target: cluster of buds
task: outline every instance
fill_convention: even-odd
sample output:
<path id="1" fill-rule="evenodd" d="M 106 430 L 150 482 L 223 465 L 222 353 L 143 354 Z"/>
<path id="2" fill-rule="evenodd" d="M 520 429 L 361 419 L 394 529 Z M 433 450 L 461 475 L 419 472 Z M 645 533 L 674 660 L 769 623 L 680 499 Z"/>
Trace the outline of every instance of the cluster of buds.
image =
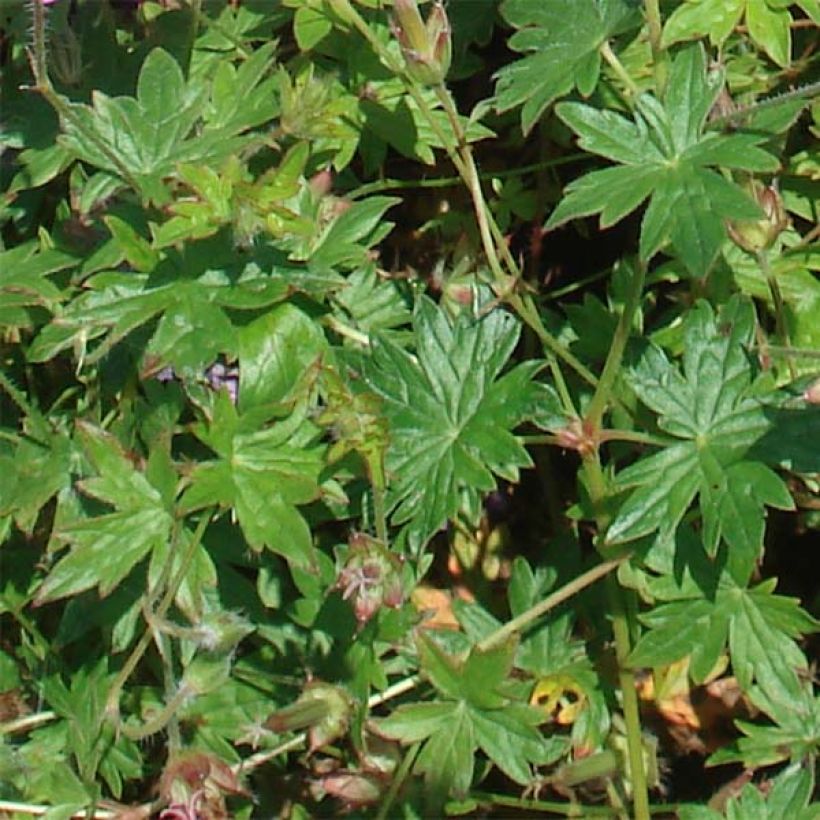
<path id="1" fill-rule="evenodd" d="M 399 607 L 403 601 L 403 592 L 401 580 L 401 566 L 399 558 L 388 551 L 380 541 L 361 533 L 356 533 L 350 537 L 350 552 L 344 567 L 339 574 L 336 587 L 341 590 L 344 600 L 351 600 L 357 620 L 361 626 L 371 619 L 382 606 Z"/>
<path id="2" fill-rule="evenodd" d="M 443 6 L 440 2 L 435 2 L 425 24 L 417 7 L 416 0 L 394 0 L 394 16 L 392 22 L 392 30 L 399 43 L 405 62 L 408 74 L 414 79 L 426 85 L 438 85 L 444 81 L 451 63 L 451 31 L 449 21 Z"/>
<path id="3" fill-rule="evenodd" d="M 765 186 L 755 179 L 752 183 L 751 195 L 761 208 L 764 215 L 762 219 L 729 222 L 727 226 L 730 238 L 740 247 L 750 253 L 756 253 L 770 247 L 774 242 L 779 234 L 788 227 L 789 222 L 782 199 L 775 185 Z"/>

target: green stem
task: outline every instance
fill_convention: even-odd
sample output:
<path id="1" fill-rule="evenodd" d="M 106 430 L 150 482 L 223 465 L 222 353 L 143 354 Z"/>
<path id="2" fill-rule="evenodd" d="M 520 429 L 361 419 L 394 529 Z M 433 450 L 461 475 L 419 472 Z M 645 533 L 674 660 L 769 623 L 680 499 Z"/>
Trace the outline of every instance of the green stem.
<path id="1" fill-rule="evenodd" d="M 795 89 L 756 102 L 711 120 L 707 123 L 706 128 L 710 130 L 720 130 L 733 121 L 770 108 L 775 107 L 787 101 L 802 98 L 812 99 L 820 93 L 820 81 L 816 81 Z"/>
<path id="2" fill-rule="evenodd" d="M 23 732 L 36 728 L 42 724 L 50 722 L 59 717 L 56 712 L 50 711 L 43 711 L 31 715 L 27 715 L 4 723 L 0 723 L 0 737 L 17 732 Z"/>
<path id="3" fill-rule="evenodd" d="M 762 250 L 757 253 L 758 263 L 768 285 L 774 308 L 776 333 L 778 340 L 783 348 L 787 350 L 791 347 L 791 341 L 786 319 L 784 302 L 779 285 L 771 268 L 767 251 Z M 797 376 L 797 370 L 791 355 L 787 353 L 786 360 L 791 379 L 795 380 Z"/>
<path id="4" fill-rule="evenodd" d="M 330 0 L 331 8 L 347 23 L 353 26 L 368 42 L 385 65 L 404 82 L 405 88 L 425 118 L 470 192 L 473 202 L 483 248 L 494 279 L 494 289 L 499 298 L 505 299 L 527 325 L 531 327 L 543 345 L 578 373 L 586 381 L 593 386 L 597 383 L 594 375 L 575 357 L 570 353 L 546 330 L 531 298 L 523 298 L 514 292 L 514 287 L 520 276 L 513 258 L 486 204 L 472 153 L 450 94 L 443 85 L 436 88 L 436 92 L 450 123 L 455 141 L 443 131 L 415 80 L 408 76 L 404 68 L 372 32 L 366 22 L 351 5 L 349 0 Z M 499 251 L 511 274 L 504 273 L 499 260 Z"/>
<path id="5" fill-rule="evenodd" d="M 483 652 L 503 642 L 513 634 L 517 633 L 550 610 L 572 597 L 583 589 L 607 575 L 624 561 L 629 556 L 625 555 L 604 562 L 590 569 L 542 600 L 520 615 L 514 618 L 476 644 L 476 650 Z"/>
<path id="6" fill-rule="evenodd" d="M 331 315 L 327 315 L 321 319 L 325 325 L 341 336 L 348 338 L 357 343 L 365 347 L 370 347 L 370 339 L 369 335 L 353 328 L 337 318 Z"/>
<path id="7" fill-rule="evenodd" d="M 386 819 L 400 789 L 407 777 L 419 751 L 422 743 L 414 743 L 406 752 L 403 759 L 392 780 L 376 816 L 376 820 L 386 820 Z"/>
<path id="8" fill-rule="evenodd" d="M 180 562 L 180 567 L 172 583 L 166 584 L 167 579 L 170 578 L 175 556 L 176 537 L 172 538 L 168 556 L 162 570 L 159 582 L 148 594 L 144 605 L 149 612 L 164 588 L 164 594 L 157 608 L 147 619 L 149 623 L 114 681 L 108 694 L 105 713 L 110 717 L 119 720 L 119 696 L 123 687 L 141 659 L 151 642 L 153 633 L 150 623 L 152 619 L 162 619 L 172 604 L 198 546 L 211 519 L 212 512 L 208 509 L 203 514 Z"/>
<path id="9" fill-rule="evenodd" d="M 649 36 L 649 40 L 652 56 L 656 95 L 660 97 L 664 92 L 667 79 L 667 63 L 665 51 L 662 47 L 662 24 L 659 4 L 659 0 L 645 0 L 644 7 Z"/>
<path id="10" fill-rule="evenodd" d="M 644 284 L 646 267 L 643 262 L 639 262 L 630 280 L 625 304 L 620 316 L 605 364 L 594 394 L 587 411 L 586 420 L 594 435 L 599 430 L 605 410 L 609 403 L 612 390 L 621 368 L 623 354 L 630 335 L 635 314 L 639 306 Z"/>
<path id="11" fill-rule="evenodd" d="M 640 95 L 640 90 L 626 70 L 612 49 L 608 41 L 604 41 L 599 50 L 602 56 L 625 86 L 628 94 L 627 102 L 631 105 L 633 101 Z"/>
<path id="12" fill-rule="evenodd" d="M 46 40 L 46 11 L 42 0 L 32 0 L 32 47 L 30 53 L 30 59 L 36 87 L 40 89 L 50 87 L 50 82 L 47 71 Z"/>
<path id="13" fill-rule="evenodd" d="M 549 351 L 546 355 L 549 368 L 553 378 L 564 411 L 569 417 L 574 418 L 578 416 L 576 408 L 560 367 L 554 354 Z"/>
<path id="14" fill-rule="evenodd" d="M 388 533 L 385 500 L 386 481 L 383 464 L 383 454 L 379 452 L 369 459 L 369 462 L 375 526 L 377 537 L 384 546 L 388 546 Z"/>
<path id="15" fill-rule="evenodd" d="M 192 693 L 187 687 L 183 686 L 178 689 L 162 709 L 153 717 L 137 728 L 122 724 L 121 730 L 125 736 L 134 741 L 140 741 L 163 730 L 174 718 L 180 707 L 190 698 Z"/>
<path id="16" fill-rule="evenodd" d="M 647 780 L 644 767 L 642 733 L 634 672 L 625 663 L 631 651 L 630 629 L 625 596 L 630 593 L 621 589 L 615 577 L 610 575 L 607 579 L 607 592 L 618 666 L 619 685 L 621 692 L 627 741 L 627 749 L 633 793 L 633 817 L 637 820 L 646 820 L 649 816 L 649 801 Z M 597 451 L 584 459 L 583 469 L 590 498 L 594 508 L 599 539 L 605 534 L 610 522 L 610 517 L 606 507 L 608 490 Z M 602 552 L 602 544 L 598 543 L 598 550 Z"/>
<path id="17" fill-rule="evenodd" d="M 606 429 L 599 432 L 598 441 L 602 443 L 610 441 L 625 441 L 654 446 L 665 447 L 675 444 L 677 440 L 670 437 L 663 437 L 637 431 L 614 429 Z"/>
<path id="18" fill-rule="evenodd" d="M 770 345 L 766 344 L 765 349 L 768 354 L 774 355 L 789 356 L 799 358 L 820 359 L 820 350 L 811 348 L 796 348 L 788 346 L 774 345 Z M 752 349 L 760 349 L 761 345 L 755 345 Z"/>
<path id="19" fill-rule="evenodd" d="M 562 815 L 571 818 L 582 818 L 613 817 L 617 816 L 616 810 L 605 806 L 591 806 L 583 804 L 541 800 L 513 797 L 508 794 L 472 791 L 469 796 L 483 805 L 507 807 L 521 811 L 531 811 Z"/>
<path id="20" fill-rule="evenodd" d="M 459 175 L 448 177 L 434 177 L 426 179 L 384 179 L 364 184 L 345 194 L 347 199 L 357 199 L 364 196 L 385 191 L 409 189 L 446 188 L 456 186 L 464 181 Z M 479 177 L 482 181 L 518 177 L 545 169 L 574 163 L 589 158 L 587 153 L 575 153 L 561 157 L 521 166 L 516 168 L 491 171 L 479 172 Z"/>
<path id="21" fill-rule="evenodd" d="M 637 431 L 614 429 L 607 429 L 600 431 L 597 439 L 599 443 L 614 441 L 624 441 L 647 445 L 663 447 L 675 443 L 675 439 L 662 437 Z M 557 435 L 551 434 L 520 435 L 517 440 L 526 445 L 556 445 L 566 448 L 566 444 Z"/>
<path id="22" fill-rule="evenodd" d="M 499 260 L 496 244 L 497 237 L 493 236 L 488 217 L 488 209 L 472 152 L 461 124 L 453 98 L 444 85 L 439 85 L 435 90 L 438 99 L 449 120 L 453 135 L 459 148 L 459 154 L 464 168 L 462 175 L 472 200 L 483 248 L 495 280 L 498 296 L 510 291 L 515 284 L 515 279 L 520 275 L 514 262 L 511 271 L 513 282 L 510 281 L 511 276 L 504 271 Z M 503 241 L 498 247 L 507 246 Z"/>
<path id="23" fill-rule="evenodd" d="M 627 739 L 627 747 L 633 796 L 633 809 L 635 820 L 645 820 L 650 816 L 649 805 L 648 786 L 644 766 L 643 743 L 635 676 L 626 663 L 631 647 L 628 619 L 625 606 L 626 591 L 619 586 L 616 578 L 611 576 L 607 580 L 607 590 L 618 664 L 618 676 L 622 697 Z"/>

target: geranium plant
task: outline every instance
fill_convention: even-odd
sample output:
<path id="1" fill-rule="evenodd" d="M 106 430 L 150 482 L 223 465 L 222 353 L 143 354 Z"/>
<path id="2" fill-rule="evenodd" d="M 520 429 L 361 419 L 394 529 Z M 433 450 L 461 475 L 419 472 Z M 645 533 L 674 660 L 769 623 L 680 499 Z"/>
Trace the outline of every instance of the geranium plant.
<path id="1" fill-rule="evenodd" d="M 817 272 L 817 2 L 624 0 L 102 0 L 0 0 L 4 154 L 0 278 L 0 814 L 176 818 L 354 816 L 381 818 L 528 812 L 547 816 L 812 817 L 820 718 L 810 651 L 819 606 L 808 544 L 820 522 L 820 288 Z"/>

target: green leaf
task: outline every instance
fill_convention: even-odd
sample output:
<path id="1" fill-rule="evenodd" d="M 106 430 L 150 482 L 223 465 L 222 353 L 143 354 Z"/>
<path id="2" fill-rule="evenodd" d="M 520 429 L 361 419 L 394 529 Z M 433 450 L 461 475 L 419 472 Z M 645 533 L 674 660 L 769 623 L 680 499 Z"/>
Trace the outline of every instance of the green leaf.
<path id="1" fill-rule="evenodd" d="M 476 745 L 473 722 L 470 717 L 468 708 L 463 702 L 451 706 L 450 715 L 446 728 L 438 731 L 429 738 L 420 752 L 416 760 L 414 771 L 425 775 L 425 781 L 430 792 L 430 797 L 435 801 L 440 801 L 450 794 L 462 797 L 472 785 L 474 766 L 474 752 Z"/>
<path id="2" fill-rule="evenodd" d="M 52 432 L 42 441 L 38 431 L 38 438 L 22 438 L 12 454 L 0 456 L 0 471 L 5 477 L 0 486 L 0 516 L 12 514 L 15 524 L 25 533 L 31 536 L 41 511 L 54 496 L 71 488 L 72 461 L 75 454 L 71 439 L 63 432 Z"/>
<path id="3" fill-rule="evenodd" d="M 221 456 L 221 460 L 200 462 L 193 470 L 190 486 L 181 500 L 182 509 L 191 510 L 215 504 L 234 507 L 240 525 L 249 545 L 257 551 L 265 547 L 283 556 L 295 566 L 309 567 L 315 563 L 310 528 L 296 507 L 314 501 L 321 494 L 318 482 L 324 448 L 317 443 L 318 431 L 299 411 L 265 429 L 243 432 L 237 422 L 227 423 L 217 414 L 211 428 L 200 427 L 196 433 Z"/>
<path id="4" fill-rule="evenodd" d="M 319 9 L 305 6 L 297 8 L 294 18 L 294 35 L 301 51 L 307 51 L 311 49 L 333 30 L 333 24 L 329 17 Z"/>
<path id="5" fill-rule="evenodd" d="M 523 104 L 521 119 L 525 134 L 529 132 L 550 103 L 576 88 L 587 97 L 597 84 L 600 68 L 600 47 L 612 37 L 633 27 L 637 21 L 634 6 L 625 0 L 553 0 L 548 3 L 534 3 L 529 0 L 505 0 L 500 11 L 506 21 L 518 30 L 509 40 L 509 46 L 516 51 L 533 53 L 502 68 L 497 74 L 496 105 L 501 112 Z"/>
<path id="6" fill-rule="evenodd" d="M 767 139 L 764 134 L 721 135 L 704 131 L 707 116 L 723 83 L 719 73 L 707 73 L 703 47 L 699 44 L 684 48 L 674 60 L 662 103 L 647 94 L 639 99 L 633 123 L 620 115 L 577 103 L 561 103 L 555 108 L 558 115 L 579 137 L 579 145 L 586 150 L 622 164 L 617 168 L 594 171 L 572 182 L 545 225 L 550 229 L 576 217 L 600 213 L 603 228 L 617 222 L 649 198 L 641 229 L 640 254 L 647 261 L 668 242 L 693 276 L 706 274 L 726 236 L 723 219 L 756 219 L 761 215 L 758 206 L 737 186 L 707 166 L 773 171 L 778 167 L 777 159 L 758 146 Z"/>
<path id="7" fill-rule="evenodd" d="M 420 632 L 416 638 L 422 670 L 446 701 L 403 705 L 386 718 L 378 721 L 379 732 L 408 744 L 427 739 L 416 763 L 416 771 L 425 773 L 427 782 L 440 800 L 449 794 L 461 795 L 471 785 L 475 750 L 480 749 L 507 775 L 524 786 L 532 779 L 531 764 L 555 759 L 555 744 L 546 743 L 536 726 L 544 719 L 538 710 L 500 695 L 500 689 L 510 675 L 518 642 L 513 640 L 487 651 L 472 650 L 466 657 L 451 657 L 426 633 Z M 460 766 L 458 774 L 449 767 Z"/>
<path id="8" fill-rule="evenodd" d="M 549 762 L 550 744 L 545 743 L 544 737 L 536 727 L 543 721 L 543 715 L 536 710 L 524 704 L 509 704 L 503 708 L 490 711 L 471 710 L 471 717 L 477 744 L 497 767 L 519 785 L 528 785 L 532 780 L 532 764 Z"/>
<path id="9" fill-rule="evenodd" d="M 39 306 L 54 311 L 62 300 L 62 290 L 49 278 L 52 274 L 76 266 L 80 260 L 70 254 L 54 249 L 41 250 L 37 242 L 33 241 L 18 245 L 11 249 L 0 252 L 0 326 L 28 328 L 33 326 L 31 308 Z"/>
<path id="10" fill-rule="evenodd" d="M 774 8 L 764 0 L 747 0 L 746 19 L 751 39 L 763 49 L 775 63 L 782 67 L 788 66 L 791 58 L 791 17 L 787 8 Z"/>
<path id="11" fill-rule="evenodd" d="M 322 234 L 312 249 L 309 256 L 310 262 L 318 268 L 332 268 L 340 266 L 356 267 L 366 262 L 367 250 L 383 239 L 392 228 L 392 224 L 383 220 L 384 213 L 402 200 L 394 197 L 371 197 L 364 200 L 355 202 L 335 219 Z"/>
<path id="12" fill-rule="evenodd" d="M 401 741 L 407 744 L 411 744 L 425 739 L 447 727 L 452 717 L 454 706 L 452 702 L 441 702 L 436 701 L 405 704 L 393 710 L 389 716 L 378 721 L 379 730 L 387 736 Z"/>
<path id="13" fill-rule="evenodd" d="M 179 64 L 167 51 L 155 47 L 146 57 L 139 74 L 136 97 L 110 97 L 99 91 L 94 92 L 91 106 L 64 100 L 68 114 L 62 118 L 63 135 L 58 140 L 78 158 L 136 187 L 144 199 L 164 205 L 169 198 L 161 180 L 174 175 L 178 164 L 197 161 L 214 163 L 234 153 L 248 140 L 239 133 L 272 117 L 277 109 L 271 107 L 272 85 L 264 83 L 257 86 L 271 57 L 272 44 L 248 61 L 250 67 L 236 71 L 236 85 L 231 70 L 218 72 L 214 82 L 222 84 L 212 97 L 217 106 L 211 111 L 216 126 L 195 133 L 195 127 L 204 115 L 208 88 L 203 82 L 186 83 Z M 226 105 L 226 87 L 232 85 L 234 98 Z M 248 112 L 239 111 L 247 102 Z"/>
<path id="14" fill-rule="evenodd" d="M 623 470 L 617 478 L 621 488 L 637 487 L 620 508 L 606 536 L 610 544 L 630 541 L 658 530 L 660 541 L 672 536 L 697 493 L 704 524 L 704 539 L 709 555 L 715 555 L 722 537 L 727 542 L 729 566 L 738 583 L 746 582 L 762 549 L 766 505 L 790 510 L 794 504 L 784 482 L 767 467 L 749 455 L 754 445 L 770 432 L 772 421 L 761 401 L 748 395 L 752 378 L 752 366 L 746 349 L 754 334 L 754 313 L 750 302 L 736 296 L 716 318 L 709 305 L 701 301 L 688 315 L 684 336 L 683 372 L 672 365 L 661 350 L 650 344 L 627 372 L 627 378 L 641 400 L 659 414 L 658 427 L 681 440 Z"/>
<path id="15" fill-rule="evenodd" d="M 498 310 L 476 320 L 463 314 L 453 321 L 427 298 L 420 299 L 413 319 L 417 353 L 416 358 L 384 337 L 375 338 L 370 356 L 360 360 L 362 375 L 370 390 L 382 399 L 391 437 L 385 465 L 391 481 L 388 498 L 395 523 L 408 523 L 425 541 L 449 518 L 455 516 L 467 497 L 477 504 L 479 493 L 494 488 L 493 473 L 516 482 L 519 468 L 531 464 L 529 456 L 510 430 L 534 413 L 539 390 L 531 378 L 541 366 L 530 361 L 497 378 L 518 340 L 519 327 L 512 317 Z"/>
<path id="16" fill-rule="evenodd" d="M 753 723 L 739 720 L 735 723 L 744 736 L 738 739 L 735 745 L 718 750 L 709 759 L 709 765 L 740 761 L 752 767 L 766 766 L 792 759 L 808 758 L 814 755 L 820 743 L 820 698 L 816 698 L 804 687 L 797 697 L 792 697 L 786 703 L 766 697 L 761 690 L 755 689 L 750 694 L 750 698 L 755 707 L 776 720 L 776 725 Z"/>
<path id="17" fill-rule="evenodd" d="M 649 629 L 640 638 L 629 657 L 629 664 L 636 667 L 668 665 L 691 654 L 693 680 L 702 681 L 709 674 L 728 643 L 734 673 L 744 691 L 750 692 L 753 682 L 757 683 L 770 699 L 786 704 L 800 697 L 801 685 L 799 677 L 807 667 L 807 662 L 793 638 L 818 630 L 818 623 L 800 607 L 796 599 L 772 595 L 773 583 L 765 583 L 749 590 L 740 587 L 724 575 L 713 598 L 687 596 L 680 600 L 662 604 L 641 616 L 641 620 Z M 701 590 L 694 590 L 695 595 L 702 595 Z"/>
<path id="18" fill-rule="evenodd" d="M 155 268 L 159 260 L 159 256 L 156 251 L 152 249 L 150 243 L 138 234 L 130 224 L 113 215 L 106 215 L 103 220 L 108 228 L 127 262 L 140 272 L 149 273 Z"/>
<path id="19" fill-rule="evenodd" d="M 698 38 L 708 35 L 713 44 L 723 43 L 741 19 L 745 6 L 745 0 L 687 0 L 676 8 L 665 23 L 663 31 L 662 44 L 668 46 L 682 40 Z"/>
<path id="20" fill-rule="evenodd" d="M 662 44 L 667 46 L 680 41 L 708 36 L 713 45 L 723 44 L 744 16 L 751 39 L 767 53 L 772 60 L 782 67 L 789 66 L 791 50 L 790 28 L 792 20 L 788 10 L 788 3 L 779 3 L 768 0 L 687 0 L 676 8 L 664 25 Z"/>
<path id="21" fill-rule="evenodd" d="M 161 495 L 135 467 L 116 440 L 110 435 L 88 424 L 78 426 L 78 433 L 88 457 L 99 474 L 80 483 L 82 491 L 115 507 L 115 512 L 66 524 L 55 531 L 55 537 L 72 543 L 71 551 L 56 563 L 37 592 L 36 602 L 40 604 L 96 587 L 104 597 L 118 586 L 131 570 L 153 550 L 168 542 L 173 524 L 173 518 L 165 507 Z"/>
<path id="22" fill-rule="evenodd" d="M 275 308 L 239 330 L 239 359 L 241 375 L 239 401 L 243 412 L 257 406 L 286 400 L 327 346 L 325 338 L 318 323 L 302 311 L 290 304 L 285 304 Z"/>

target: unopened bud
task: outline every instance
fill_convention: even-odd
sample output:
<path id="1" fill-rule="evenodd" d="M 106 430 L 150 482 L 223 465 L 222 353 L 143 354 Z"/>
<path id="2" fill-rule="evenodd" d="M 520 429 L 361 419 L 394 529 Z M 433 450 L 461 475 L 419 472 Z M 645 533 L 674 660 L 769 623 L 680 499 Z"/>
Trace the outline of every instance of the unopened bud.
<path id="1" fill-rule="evenodd" d="M 755 182 L 751 194 L 763 210 L 764 218 L 757 220 L 730 221 L 727 226 L 730 237 L 739 246 L 748 252 L 755 253 L 770 247 L 781 232 L 788 226 L 789 222 L 780 194 L 775 186 L 762 186 Z"/>
<path id="2" fill-rule="evenodd" d="M 307 728 L 308 732 L 309 748 L 313 751 L 341 737 L 347 730 L 352 709 L 351 701 L 346 692 L 339 687 L 320 681 L 311 681 L 306 687 L 296 702 L 273 713 L 265 722 L 265 727 L 276 732 L 296 731 Z"/>
<path id="3" fill-rule="evenodd" d="M 53 32 L 49 41 L 49 67 L 53 76 L 61 83 L 67 86 L 76 86 L 81 83 L 83 70 L 81 44 L 74 32 L 69 26 Z"/>
<path id="4" fill-rule="evenodd" d="M 443 6 L 440 2 L 435 2 L 425 24 L 417 7 L 416 0 L 395 0 L 392 27 L 404 57 L 407 70 L 411 77 L 426 85 L 436 85 L 442 83 L 449 69 L 451 60 L 451 31 L 449 21 Z"/>

